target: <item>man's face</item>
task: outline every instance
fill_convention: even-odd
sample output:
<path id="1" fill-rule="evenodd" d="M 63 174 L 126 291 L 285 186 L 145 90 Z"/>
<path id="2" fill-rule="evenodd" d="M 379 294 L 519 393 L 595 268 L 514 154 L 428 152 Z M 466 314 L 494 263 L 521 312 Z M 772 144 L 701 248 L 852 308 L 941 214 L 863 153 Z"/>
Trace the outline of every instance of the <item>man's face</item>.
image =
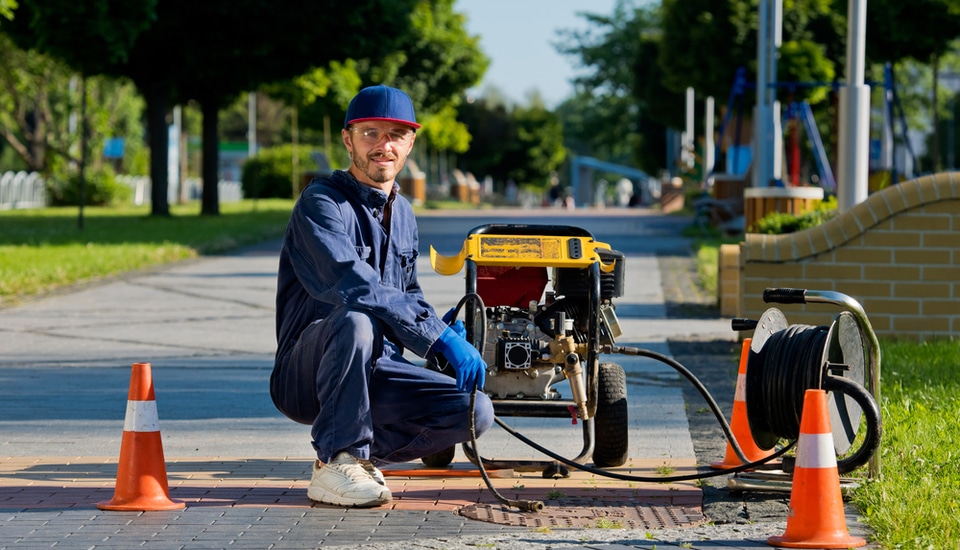
<path id="1" fill-rule="evenodd" d="M 404 165 L 407 157 L 411 151 L 415 140 L 415 133 L 411 127 L 402 124 L 384 121 L 367 121 L 354 124 L 348 129 L 342 130 L 342 137 L 351 159 L 350 171 L 358 181 L 370 186 L 379 188 L 387 192 L 391 189 L 394 181 Z"/>

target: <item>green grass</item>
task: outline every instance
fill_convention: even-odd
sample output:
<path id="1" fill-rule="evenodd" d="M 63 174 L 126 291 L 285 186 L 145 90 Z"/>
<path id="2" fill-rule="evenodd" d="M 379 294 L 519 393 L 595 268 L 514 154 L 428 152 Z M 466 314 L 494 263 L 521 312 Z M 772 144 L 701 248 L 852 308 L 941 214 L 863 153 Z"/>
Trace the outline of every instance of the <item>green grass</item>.
<path id="1" fill-rule="evenodd" d="M 59 288 L 204 255 L 220 253 L 281 236 L 292 208 L 292 200 L 259 200 L 221 205 L 221 216 L 199 216 L 197 203 L 172 207 L 169 218 L 149 216 L 149 207 L 89 208 L 84 209 L 84 229 L 78 229 L 78 208 L 57 208 L 0 211 L 0 305 L 11 305 L 27 297 L 43 294 Z"/>
<path id="2" fill-rule="evenodd" d="M 936 341 L 922 344 L 884 341 L 882 345 L 881 413 L 883 432 L 880 451 L 882 475 L 854 492 L 853 499 L 876 534 L 875 539 L 885 548 L 957 548 L 960 537 L 960 405 L 960 341 Z"/>

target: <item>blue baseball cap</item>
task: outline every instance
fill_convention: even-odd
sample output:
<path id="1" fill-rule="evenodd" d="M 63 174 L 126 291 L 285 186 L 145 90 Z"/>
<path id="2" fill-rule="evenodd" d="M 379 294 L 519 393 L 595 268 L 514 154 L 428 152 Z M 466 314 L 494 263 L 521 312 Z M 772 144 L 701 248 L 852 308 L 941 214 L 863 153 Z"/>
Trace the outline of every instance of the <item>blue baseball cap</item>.
<path id="1" fill-rule="evenodd" d="M 351 101 L 347 109 L 344 125 L 345 128 L 354 123 L 368 121 L 386 121 L 400 123 L 418 129 L 422 126 L 416 122 L 413 103 L 410 97 L 401 90 L 383 85 L 378 85 L 362 89 Z"/>

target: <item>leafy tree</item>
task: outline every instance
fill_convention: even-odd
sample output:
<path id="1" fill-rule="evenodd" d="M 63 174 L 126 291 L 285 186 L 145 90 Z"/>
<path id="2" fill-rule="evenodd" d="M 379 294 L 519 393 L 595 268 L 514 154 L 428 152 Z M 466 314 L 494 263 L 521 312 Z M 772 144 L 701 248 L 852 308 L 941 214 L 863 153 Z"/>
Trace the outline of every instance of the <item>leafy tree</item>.
<path id="1" fill-rule="evenodd" d="M 481 177 L 489 175 L 501 185 L 508 180 L 513 180 L 519 184 L 545 185 L 550 172 L 559 169 L 567 155 L 563 144 L 563 126 L 558 116 L 547 109 L 539 95 L 532 96 L 527 106 L 508 106 L 498 92 L 494 91 L 484 97 L 461 105 L 458 109 L 458 119 L 462 120 L 469 130 L 472 137 L 471 148 L 457 158 L 460 168 Z"/>
<path id="2" fill-rule="evenodd" d="M 71 128 L 71 119 L 76 120 L 80 104 L 80 85 L 76 74 L 64 63 L 34 51 L 25 51 L 16 47 L 6 35 L 0 34 L 0 80 L 6 84 L 0 90 L 0 133 L 9 147 L 23 162 L 24 168 L 66 181 L 68 164 L 81 162 L 78 147 L 80 138 L 78 128 Z M 124 138 L 126 146 L 123 164 L 133 169 L 142 150 L 141 145 L 143 130 L 140 120 L 143 108 L 141 100 L 129 82 L 107 78 L 88 78 L 85 86 L 88 98 L 84 124 L 90 129 L 90 150 L 101 151 L 107 137 Z M 103 159 L 97 154 L 93 158 L 93 167 L 98 168 Z"/>
<path id="3" fill-rule="evenodd" d="M 877 63 L 901 61 L 905 58 L 912 58 L 922 62 L 928 61 L 932 55 L 941 55 L 947 51 L 950 42 L 960 34 L 960 3 L 954 0 L 914 0 L 910 2 L 904 2 L 897 0 L 870 0 L 867 6 L 867 27 L 868 31 L 867 54 L 872 61 Z"/>
<path id="4" fill-rule="evenodd" d="M 13 18 L 13 10 L 16 8 L 17 4 L 16 0 L 0 0 L 0 18 L 4 18 L 10 20 Z"/>
<path id="5" fill-rule="evenodd" d="M 563 120 L 567 147 L 578 153 L 628 165 L 638 164 L 650 172 L 662 165 L 665 154 L 665 127 L 683 124 L 683 96 L 663 87 L 664 74 L 656 61 L 660 47 L 660 9 L 656 6 L 632 7 L 630 1 L 620 1 L 612 15 L 580 14 L 592 25 L 587 31 L 562 31 L 558 50 L 568 55 L 578 57 L 580 65 L 590 70 L 574 80 L 577 93 L 557 109 Z"/>
<path id="6" fill-rule="evenodd" d="M 566 151 L 563 145 L 563 127 L 559 117 L 544 106 L 542 99 L 535 95 L 528 106 L 514 108 L 513 116 L 516 126 L 516 145 L 508 150 L 505 161 L 509 164 L 514 164 L 508 175 L 511 179 L 523 183 L 532 183 L 542 187 L 546 185 L 550 172 L 557 170 L 566 158 Z"/>
<path id="7" fill-rule="evenodd" d="M 454 0 L 418 0 L 409 17 L 411 30 L 400 38 L 392 53 L 378 58 L 356 58 L 346 63 L 334 63 L 295 80 L 293 90 L 286 86 L 270 86 L 269 93 L 299 107 L 301 125 L 319 130 L 334 121 L 333 128 L 339 128 L 349 100 L 361 87 L 373 84 L 385 84 L 401 88 L 409 94 L 414 102 L 422 127 L 418 134 L 418 144 L 461 153 L 469 146 L 470 136 L 465 126 L 454 117 L 455 111 L 466 91 L 480 81 L 490 62 L 479 48 L 479 38 L 470 36 L 466 31 L 464 15 L 454 11 Z"/>
<path id="8" fill-rule="evenodd" d="M 960 3 L 955 0 L 921 0 L 905 3 L 894 0 L 871 0 L 868 5 L 867 24 L 870 34 L 867 43 L 867 54 L 874 62 L 891 63 L 891 67 L 897 67 L 896 62 L 909 58 L 922 62 L 930 62 L 932 66 L 932 99 L 931 103 L 932 125 L 931 163 L 934 170 L 940 169 L 939 119 L 940 103 L 938 97 L 940 59 L 948 50 L 952 41 L 960 36 Z"/>
<path id="9" fill-rule="evenodd" d="M 489 92 L 482 97 L 468 101 L 457 107 L 457 118 L 466 125 L 472 137 L 470 148 L 458 157 L 459 168 L 464 171 L 471 172 L 479 177 L 488 175 L 501 185 L 509 178 L 509 169 L 504 162 L 505 154 L 516 134 L 516 129 L 509 109 L 503 97 L 495 91 Z"/>
<path id="10" fill-rule="evenodd" d="M 14 24 L 20 27 L 19 43 L 51 52 L 88 74 L 102 73 L 130 77 L 146 99 L 149 140 L 151 147 L 152 215 L 170 215 L 166 196 L 167 114 L 171 104 L 196 98 L 204 111 L 204 186 L 202 212 L 217 215 L 216 168 L 218 154 L 217 113 L 240 93 L 267 82 L 288 79 L 334 60 L 351 57 L 378 58 L 392 51 L 396 39 L 408 31 L 406 18 L 415 0 L 365 0 L 347 3 L 331 0 L 310 2 L 241 0 L 208 0 L 203 2 L 139 0 L 118 3 L 107 0 L 24 0 L 15 13 Z"/>

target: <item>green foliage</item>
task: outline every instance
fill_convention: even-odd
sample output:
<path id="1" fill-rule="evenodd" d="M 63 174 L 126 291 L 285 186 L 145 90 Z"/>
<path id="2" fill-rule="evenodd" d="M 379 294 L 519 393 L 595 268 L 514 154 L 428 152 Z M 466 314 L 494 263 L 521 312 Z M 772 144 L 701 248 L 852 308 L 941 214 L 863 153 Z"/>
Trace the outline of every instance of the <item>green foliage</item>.
<path id="1" fill-rule="evenodd" d="M 467 89 L 479 83 L 490 61 L 479 48 L 479 38 L 467 35 L 464 15 L 454 11 L 454 0 L 418 0 L 408 16 L 410 29 L 390 52 L 373 58 L 349 59 L 344 62 L 332 62 L 327 67 L 314 69 L 288 83 L 275 83 L 263 88 L 268 94 L 300 107 L 300 126 L 313 132 L 323 132 L 326 125 L 334 130 L 340 129 L 347 103 L 362 86 L 381 83 L 404 89 L 413 99 L 422 128 L 418 133 L 418 144 L 442 151 L 463 152 L 469 147 L 470 135 L 463 123 L 456 120 L 456 108 Z"/>
<path id="2" fill-rule="evenodd" d="M 96 170 L 86 170 L 84 176 L 84 205 L 97 206 L 105 206 L 123 204 L 130 200 L 131 190 L 128 186 L 118 182 L 112 169 L 106 167 Z M 48 181 L 48 192 L 52 206 L 76 206 L 80 204 L 80 195 L 81 179 L 79 173 L 72 173 L 65 182 L 54 179 Z"/>
<path id="3" fill-rule="evenodd" d="M 880 452 L 882 477 L 864 484 L 853 495 L 853 499 L 874 532 L 872 539 L 884 548 L 954 548 L 960 537 L 960 525 L 957 521 L 960 505 L 960 427 L 956 420 L 960 417 L 960 368 L 960 342 L 952 339 L 921 343 L 882 341 L 882 398 L 880 403 L 883 431 Z"/>
<path id="4" fill-rule="evenodd" d="M 129 61 L 129 54 L 140 34 L 155 22 L 158 0 L 126 0 L 120 3 L 109 0 L 18 0 L 19 6 L 15 9 L 12 23 L 2 28 L 24 49 L 36 49 L 59 59 L 68 64 L 74 69 L 89 76 L 104 74 L 112 67 Z"/>
<path id="5" fill-rule="evenodd" d="M 752 232 L 771 235 L 792 233 L 818 226 L 830 219 L 836 214 L 837 203 L 835 197 L 831 196 L 826 200 L 820 201 L 814 209 L 800 215 L 776 212 L 770 213 L 756 222 L 750 230 Z"/>
<path id="6" fill-rule="evenodd" d="M 254 157 L 247 160 L 243 166 L 241 183 L 245 198 L 292 198 L 293 156 L 293 145 L 282 145 L 275 147 L 261 149 Z M 302 145 L 297 148 L 299 166 L 302 173 L 315 169 L 315 164 L 311 157 L 312 148 Z"/>
<path id="7" fill-rule="evenodd" d="M 627 2 L 619 2 L 611 16 L 582 14 L 592 27 L 585 31 L 561 31 L 557 49 L 562 53 L 576 58 L 577 63 L 588 69 L 574 80 L 577 93 L 556 109 L 564 125 L 565 146 L 577 153 L 627 165 L 639 165 L 652 173 L 661 167 L 666 156 L 665 128 L 669 125 L 681 125 L 683 120 L 683 97 L 663 87 L 663 73 L 655 60 L 660 49 L 660 10 L 658 6 L 630 7 Z"/>
<path id="8" fill-rule="evenodd" d="M 811 41 L 802 40 L 784 42 L 779 50 L 778 73 L 778 78 L 790 82 L 811 82 L 830 83 L 835 79 L 835 70 L 834 63 L 826 57 L 822 46 Z M 823 86 L 817 87 L 800 87 L 788 90 L 791 97 L 796 101 L 806 101 L 812 105 L 819 103 L 827 99 L 830 88 Z"/>
<path id="9" fill-rule="evenodd" d="M 946 52 L 950 42 L 960 36 L 960 6 L 954 0 L 914 0 L 910 2 L 899 0 L 871 0 L 867 12 L 867 28 L 871 38 L 866 43 L 868 59 L 876 63 L 901 61 L 910 58 L 926 63 L 932 55 L 940 55 Z"/>
<path id="10" fill-rule="evenodd" d="M 80 162 L 80 126 L 87 127 L 87 163 L 96 166 L 102 162 L 101 154 L 106 138 L 116 137 L 125 139 L 124 157 L 118 163 L 119 170 L 128 173 L 145 173 L 144 155 L 148 152 L 143 140 L 144 131 L 142 122 L 143 102 L 130 81 L 102 77 L 89 77 L 82 79 L 63 63 L 35 51 L 22 51 L 5 35 L 0 34 L 0 79 L 7 84 L 0 89 L 0 132 L 28 170 L 59 177 L 58 167 Z M 82 91 L 85 87 L 87 96 L 86 107 L 82 106 Z M 0 170 L 10 167 L 10 162 L 3 162 Z M 78 119 L 82 111 L 84 119 Z"/>
<path id="11" fill-rule="evenodd" d="M 559 169 L 567 153 L 563 145 L 563 127 L 557 115 L 548 110 L 534 98 L 529 106 L 508 106 L 491 96 L 460 105 L 457 117 L 465 123 L 472 137 L 471 148 L 459 157 L 460 168 L 482 178 L 488 175 L 501 184 L 511 179 L 518 185 L 531 184 L 542 189 L 547 183 L 550 172 Z"/>
<path id="12" fill-rule="evenodd" d="M 16 0 L 0 0 L 0 17 L 4 18 L 9 20 L 13 18 L 13 11 L 17 6 Z"/>

